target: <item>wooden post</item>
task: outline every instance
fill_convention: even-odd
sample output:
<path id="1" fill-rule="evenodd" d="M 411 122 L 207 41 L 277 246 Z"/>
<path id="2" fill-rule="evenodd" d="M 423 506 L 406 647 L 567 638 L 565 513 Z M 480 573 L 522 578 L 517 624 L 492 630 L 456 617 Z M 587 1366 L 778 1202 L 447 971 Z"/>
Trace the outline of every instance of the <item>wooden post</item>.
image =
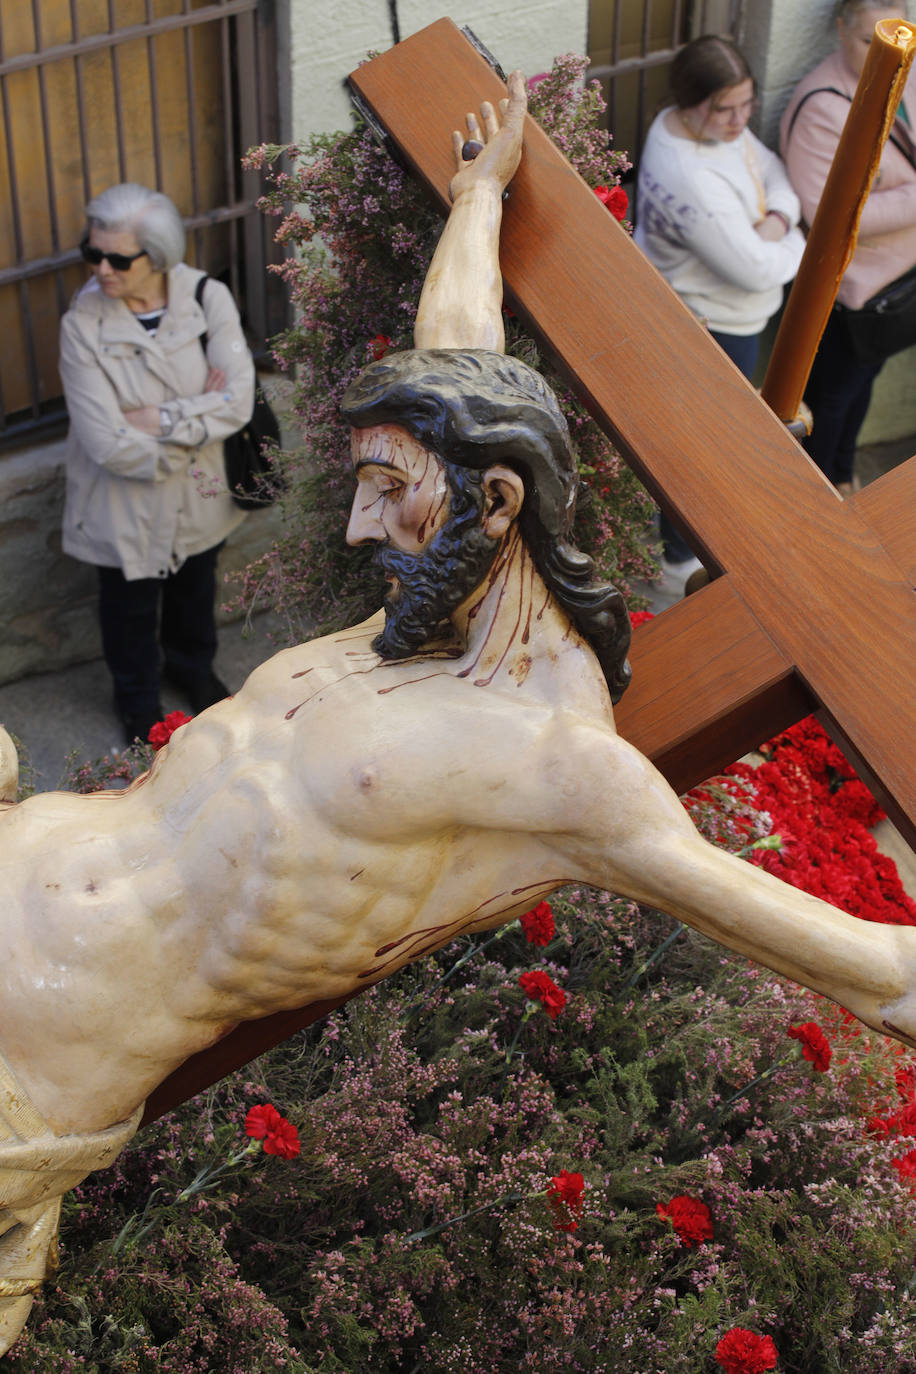
<path id="1" fill-rule="evenodd" d="M 878 23 L 808 238 L 805 254 L 787 301 L 761 391 L 762 397 L 786 424 L 796 419 L 814 357 L 839 289 L 840 282 L 855 249 L 859 222 L 916 53 L 916 28 L 902 21 L 886 20 Z"/>

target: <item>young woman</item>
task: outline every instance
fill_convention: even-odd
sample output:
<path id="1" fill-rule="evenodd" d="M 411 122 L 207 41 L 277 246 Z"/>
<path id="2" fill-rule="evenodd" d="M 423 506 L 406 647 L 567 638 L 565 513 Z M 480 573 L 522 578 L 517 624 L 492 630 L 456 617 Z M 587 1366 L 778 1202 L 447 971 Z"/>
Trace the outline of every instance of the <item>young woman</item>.
<path id="1" fill-rule="evenodd" d="M 741 51 L 729 39 L 707 34 L 682 47 L 671 66 L 670 80 L 673 101 L 653 121 L 644 147 L 638 176 L 636 242 L 742 372 L 749 377 L 755 367 L 761 331 L 782 303 L 782 286 L 794 277 L 805 246 L 799 224 L 799 203 L 779 158 L 746 128 L 755 107 L 755 83 Z M 690 558 L 690 550 L 663 519 L 662 530 L 667 560 L 676 564 Z"/>

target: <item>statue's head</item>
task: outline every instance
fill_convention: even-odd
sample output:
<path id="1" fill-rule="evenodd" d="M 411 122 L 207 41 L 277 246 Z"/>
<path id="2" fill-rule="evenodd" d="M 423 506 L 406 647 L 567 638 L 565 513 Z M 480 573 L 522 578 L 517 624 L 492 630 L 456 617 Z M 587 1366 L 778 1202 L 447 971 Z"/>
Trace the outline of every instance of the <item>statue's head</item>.
<path id="1" fill-rule="evenodd" d="M 507 533 L 516 520 L 549 589 L 595 649 L 616 701 L 628 681 L 629 620 L 621 596 L 612 586 L 594 583 L 592 561 L 570 543 L 578 477 L 567 426 L 554 394 L 538 373 L 514 357 L 478 350 L 418 350 L 387 355 L 364 370 L 345 392 L 340 409 L 353 429 L 353 453 L 359 481 L 348 530 L 350 543 L 375 542 L 377 562 L 388 577 L 397 581 L 397 594 L 386 600 L 386 627 L 374 644 L 380 655 L 395 658 L 414 654 L 433 638 L 444 620 L 483 582 Z"/>

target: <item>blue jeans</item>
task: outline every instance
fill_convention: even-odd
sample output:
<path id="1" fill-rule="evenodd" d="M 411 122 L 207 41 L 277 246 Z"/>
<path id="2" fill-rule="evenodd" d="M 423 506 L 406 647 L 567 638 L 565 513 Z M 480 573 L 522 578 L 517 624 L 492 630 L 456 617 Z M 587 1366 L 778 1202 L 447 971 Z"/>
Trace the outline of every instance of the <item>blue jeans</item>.
<path id="1" fill-rule="evenodd" d="M 759 335 L 739 336 L 726 334 L 710 330 L 710 335 L 745 376 L 750 378 L 755 368 L 759 351 Z M 660 516 L 660 532 L 663 543 L 664 556 L 670 563 L 682 563 L 696 556 L 683 537 L 663 512 Z"/>

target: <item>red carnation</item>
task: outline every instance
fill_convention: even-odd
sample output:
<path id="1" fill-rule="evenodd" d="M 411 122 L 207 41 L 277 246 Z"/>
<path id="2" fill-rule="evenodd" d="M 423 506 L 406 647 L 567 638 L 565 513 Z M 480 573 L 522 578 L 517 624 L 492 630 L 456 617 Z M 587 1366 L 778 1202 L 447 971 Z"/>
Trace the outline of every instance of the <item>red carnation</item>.
<path id="1" fill-rule="evenodd" d="M 373 359 L 377 361 L 384 357 L 387 352 L 391 347 L 392 343 L 391 339 L 383 334 L 379 333 L 370 341 L 369 346 Z"/>
<path id="2" fill-rule="evenodd" d="M 271 1104 L 259 1104 L 249 1109 L 246 1116 L 245 1127 L 246 1134 L 253 1139 L 264 1139 L 277 1123 L 283 1119 L 275 1107 Z"/>
<path id="3" fill-rule="evenodd" d="M 263 1148 L 265 1153 L 286 1159 L 290 1159 L 299 1154 L 301 1148 L 297 1128 L 285 1118 L 281 1117 L 275 1127 L 264 1139 Z"/>
<path id="4" fill-rule="evenodd" d="M 629 204 L 627 192 L 620 186 L 599 186 L 594 189 L 596 195 L 605 205 L 610 212 L 618 221 L 622 221 L 626 216 Z"/>
<path id="5" fill-rule="evenodd" d="M 566 995 L 547 974 L 540 970 L 520 974 L 519 983 L 529 1000 L 540 1002 L 551 1019 L 555 1019 L 566 1003 Z"/>
<path id="6" fill-rule="evenodd" d="M 788 1028 L 788 1036 L 799 1041 L 803 1047 L 803 1057 L 811 1062 L 816 1072 L 825 1072 L 830 1065 L 832 1054 L 830 1043 L 817 1024 L 812 1021 Z"/>
<path id="7" fill-rule="evenodd" d="M 585 1185 L 583 1176 L 577 1172 L 571 1173 L 563 1170 L 559 1175 L 552 1177 L 547 1189 L 547 1197 L 554 1214 L 554 1224 L 557 1230 L 572 1232 L 577 1228 L 579 1215 L 583 1206 Z"/>
<path id="8" fill-rule="evenodd" d="M 713 1228 L 710 1210 L 703 1202 L 685 1195 L 680 1195 L 673 1198 L 667 1206 L 656 1205 L 657 1215 L 669 1219 L 678 1237 L 688 1246 L 698 1245 L 703 1241 L 713 1239 Z"/>
<path id="9" fill-rule="evenodd" d="M 156 751 L 160 750 L 168 741 L 173 733 L 179 728 L 190 721 L 192 718 L 179 709 L 167 714 L 163 720 L 154 724 L 149 731 L 148 741 Z"/>
<path id="10" fill-rule="evenodd" d="M 635 628 L 655 618 L 655 613 L 647 610 L 641 611 L 630 611 L 629 615 L 631 626 Z"/>
<path id="11" fill-rule="evenodd" d="M 763 1337 L 747 1329 L 734 1327 L 716 1345 L 715 1358 L 727 1374 L 761 1374 L 776 1367 L 778 1354 L 770 1336 Z"/>
<path id="12" fill-rule="evenodd" d="M 533 909 L 520 917 L 521 925 L 528 942 L 541 946 L 546 946 L 555 935 L 555 924 L 552 909 L 548 902 L 542 901 Z"/>
<path id="13" fill-rule="evenodd" d="M 265 1153 L 289 1159 L 298 1154 L 301 1148 L 296 1127 L 280 1114 L 272 1104 L 260 1104 L 251 1108 L 246 1115 L 245 1128 L 247 1136 L 257 1140 L 264 1140 L 263 1149 Z"/>
<path id="14" fill-rule="evenodd" d="M 901 1179 L 916 1179 L 916 1149 L 903 1156 L 891 1159 L 891 1164 L 898 1172 Z"/>

